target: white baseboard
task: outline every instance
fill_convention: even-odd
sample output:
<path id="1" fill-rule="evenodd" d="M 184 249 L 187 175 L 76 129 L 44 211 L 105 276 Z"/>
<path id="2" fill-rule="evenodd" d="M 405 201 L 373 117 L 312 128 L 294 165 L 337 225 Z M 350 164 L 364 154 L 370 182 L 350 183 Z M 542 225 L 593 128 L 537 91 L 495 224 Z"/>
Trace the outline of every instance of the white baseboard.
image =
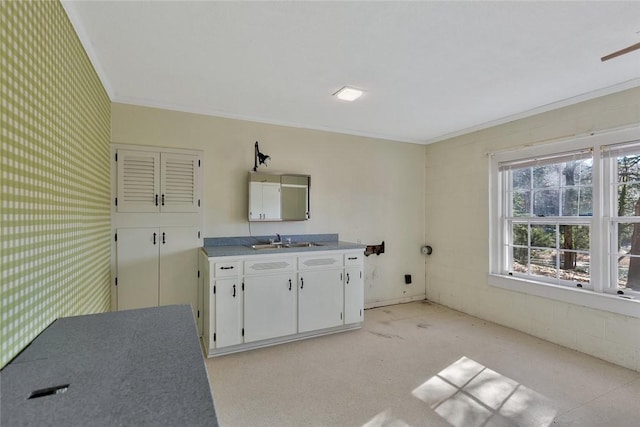
<path id="1" fill-rule="evenodd" d="M 410 302 L 419 301 L 426 299 L 426 294 L 419 295 L 408 297 L 399 298 L 395 299 L 383 300 L 365 301 L 365 309 L 373 308 Z"/>

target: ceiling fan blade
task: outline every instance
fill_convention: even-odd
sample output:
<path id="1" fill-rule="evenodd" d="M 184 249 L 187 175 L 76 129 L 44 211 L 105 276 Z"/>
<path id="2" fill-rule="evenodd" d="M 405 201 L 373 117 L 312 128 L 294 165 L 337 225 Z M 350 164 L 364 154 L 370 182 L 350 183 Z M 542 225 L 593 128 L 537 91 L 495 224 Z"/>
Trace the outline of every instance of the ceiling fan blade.
<path id="1" fill-rule="evenodd" d="M 609 60 L 627 53 L 640 49 L 640 42 L 635 44 L 605 56 L 601 58 L 602 63 L 603 62 Z"/>

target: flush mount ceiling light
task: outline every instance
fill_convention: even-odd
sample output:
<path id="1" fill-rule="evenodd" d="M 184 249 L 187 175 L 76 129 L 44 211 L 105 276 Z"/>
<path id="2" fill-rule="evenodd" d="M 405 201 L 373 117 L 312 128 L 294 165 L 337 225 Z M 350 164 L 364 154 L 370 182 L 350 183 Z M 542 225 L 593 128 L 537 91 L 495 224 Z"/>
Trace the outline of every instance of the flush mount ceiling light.
<path id="1" fill-rule="evenodd" d="M 335 96 L 340 100 L 349 101 L 353 101 L 359 98 L 364 92 L 361 90 L 346 86 L 345 86 L 333 94 Z"/>

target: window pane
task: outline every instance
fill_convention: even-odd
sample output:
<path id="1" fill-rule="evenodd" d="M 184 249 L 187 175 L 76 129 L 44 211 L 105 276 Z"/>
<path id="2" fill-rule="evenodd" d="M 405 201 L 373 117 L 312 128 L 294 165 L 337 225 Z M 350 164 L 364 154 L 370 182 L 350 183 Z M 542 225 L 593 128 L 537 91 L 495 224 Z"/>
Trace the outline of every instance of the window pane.
<path id="1" fill-rule="evenodd" d="M 533 167 L 533 188 L 559 187 L 560 181 L 560 169 L 561 169 L 559 164 L 554 164 L 538 167 Z"/>
<path id="2" fill-rule="evenodd" d="M 588 187 L 568 187 L 561 190 L 562 198 L 562 216 L 592 216 L 592 189 Z"/>
<path id="3" fill-rule="evenodd" d="M 531 274 L 541 276 L 555 278 L 557 277 L 557 270 L 556 266 L 557 262 L 557 251 L 549 249 L 531 249 L 531 264 L 530 266 Z"/>
<path id="4" fill-rule="evenodd" d="M 512 216 L 531 216 L 531 191 L 518 191 L 513 193 L 512 200 Z"/>
<path id="5" fill-rule="evenodd" d="M 512 243 L 515 245 L 528 246 L 528 224 L 512 224 Z"/>
<path id="6" fill-rule="evenodd" d="M 511 187 L 512 192 L 507 195 L 511 202 L 511 212 L 509 216 L 519 217 L 524 216 L 550 217 L 555 216 L 591 216 L 593 211 L 592 190 L 592 158 L 568 161 L 540 166 L 526 167 L 510 171 Z"/>
<path id="7" fill-rule="evenodd" d="M 633 155 L 623 156 L 617 158 L 618 182 L 621 183 L 631 182 L 640 180 L 640 154 Z"/>
<path id="8" fill-rule="evenodd" d="M 514 190 L 522 189 L 526 190 L 531 188 L 531 168 L 523 168 L 525 169 L 520 169 L 512 171 L 512 186 Z"/>
<path id="9" fill-rule="evenodd" d="M 631 184 L 623 184 L 618 186 L 618 216 L 636 216 L 640 215 L 640 184 L 636 183 Z"/>
<path id="10" fill-rule="evenodd" d="M 555 225 L 531 225 L 531 247 L 541 247 L 556 248 L 556 229 Z"/>
<path id="11" fill-rule="evenodd" d="M 580 283 L 585 284 L 590 282 L 590 271 L 589 267 L 590 263 L 590 259 L 589 254 L 569 251 L 561 251 L 560 256 L 560 278 L 564 280 L 573 281 Z"/>
<path id="12" fill-rule="evenodd" d="M 564 186 L 590 185 L 592 180 L 592 159 L 586 159 L 584 160 L 568 161 L 557 165 L 561 179 L 561 185 Z"/>
<path id="13" fill-rule="evenodd" d="M 516 248 L 512 248 L 513 252 L 513 258 L 512 271 L 523 273 L 527 273 L 528 257 L 528 248 Z"/>
<path id="14" fill-rule="evenodd" d="M 536 216 L 559 216 L 559 190 L 538 190 L 534 192 L 534 201 L 533 214 Z"/>
<path id="15" fill-rule="evenodd" d="M 574 215 L 581 216 L 593 216 L 593 193 L 592 188 L 588 187 L 582 187 L 579 193 L 578 204 L 578 212 Z M 564 215 L 568 215 L 568 213 Z"/>
<path id="16" fill-rule="evenodd" d="M 640 255 L 640 223 L 618 223 L 618 248 L 620 255 L 626 255 L 630 254 L 635 255 Z"/>
<path id="17" fill-rule="evenodd" d="M 577 162 L 577 165 L 574 171 L 574 180 L 576 185 L 592 185 L 592 159 L 586 159 Z"/>
<path id="18" fill-rule="evenodd" d="M 560 247 L 563 249 L 570 249 L 588 251 L 590 248 L 589 226 L 583 225 L 560 225 L 559 230 Z"/>
<path id="19" fill-rule="evenodd" d="M 640 291 L 640 257 L 621 256 L 618 260 L 618 288 L 637 291 Z"/>
<path id="20" fill-rule="evenodd" d="M 626 289 L 640 291 L 640 223 L 619 223 L 617 227 L 618 231 L 617 235 L 618 239 L 618 263 L 617 261 L 618 281 L 617 285 L 619 289 Z"/>

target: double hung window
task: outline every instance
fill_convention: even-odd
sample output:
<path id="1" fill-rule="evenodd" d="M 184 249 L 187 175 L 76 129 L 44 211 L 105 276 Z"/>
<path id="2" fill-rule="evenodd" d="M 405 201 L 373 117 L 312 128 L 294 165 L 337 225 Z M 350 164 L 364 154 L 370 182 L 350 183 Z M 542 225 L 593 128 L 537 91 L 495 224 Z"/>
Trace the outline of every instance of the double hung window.
<path id="1" fill-rule="evenodd" d="M 611 267 L 609 280 L 611 288 L 619 292 L 631 291 L 640 293 L 640 141 L 631 143 L 604 147 L 603 152 L 605 179 L 608 185 L 606 206 L 609 212 L 610 246 L 609 250 Z"/>
<path id="2" fill-rule="evenodd" d="M 571 153 L 504 163 L 500 165 L 504 191 L 505 269 L 512 275 L 534 278 L 555 283 L 574 283 L 581 288 L 590 284 L 590 236 L 593 207 L 593 158 L 590 149 Z"/>
<path id="3" fill-rule="evenodd" d="M 615 295 L 628 299 L 640 300 L 640 128 L 626 131 L 521 149 L 492 155 L 491 186 L 491 276 L 497 279 L 492 283 L 503 287 L 518 286 L 553 285 L 545 291 L 535 291 L 536 294 L 546 296 L 554 290 L 571 288 L 591 292 L 595 295 Z"/>

